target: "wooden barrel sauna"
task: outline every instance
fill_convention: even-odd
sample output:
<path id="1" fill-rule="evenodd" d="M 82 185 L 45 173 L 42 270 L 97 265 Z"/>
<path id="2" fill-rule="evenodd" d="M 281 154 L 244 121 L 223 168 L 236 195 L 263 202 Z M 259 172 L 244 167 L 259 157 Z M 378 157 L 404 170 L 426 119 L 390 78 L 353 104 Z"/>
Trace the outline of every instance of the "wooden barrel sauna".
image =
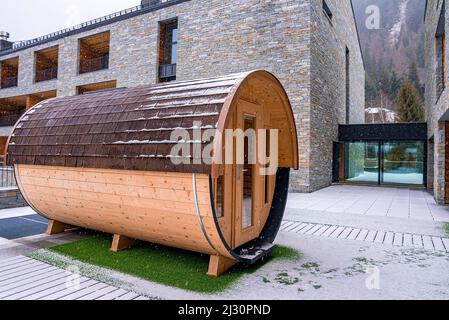
<path id="1" fill-rule="evenodd" d="M 116 251 L 129 247 L 135 239 L 211 255 L 208 275 L 218 276 L 236 263 L 252 264 L 270 251 L 280 227 L 287 199 L 290 169 L 298 167 L 297 133 L 292 109 L 282 85 L 271 73 L 259 70 L 251 72 L 207 79 L 119 89 L 76 96 L 56 98 L 40 102 L 24 114 L 15 127 L 7 145 L 7 163 L 13 166 L 18 186 L 29 205 L 37 212 L 50 220 L 48 234 L 63 232 L 66 226 L 75 226 L 113 234 L 112 250 Z M 236 165 L 219 162 L 217 149 L 226 149 L 225 129 L 278 129 L 278 165 L 271 175 L 261 175 L 261 164 Z M 208 158 L 200 161 L 190 154 L 190 163 L 174 164 L 172 153 L 173 146 L 180 143 L 204 151 L 210 144 L 203 140 L 172 140 L 171 134 L 177 128 L 193 134 L 194 129 L 215 129 L 223 136 L 217 135 Z"/>

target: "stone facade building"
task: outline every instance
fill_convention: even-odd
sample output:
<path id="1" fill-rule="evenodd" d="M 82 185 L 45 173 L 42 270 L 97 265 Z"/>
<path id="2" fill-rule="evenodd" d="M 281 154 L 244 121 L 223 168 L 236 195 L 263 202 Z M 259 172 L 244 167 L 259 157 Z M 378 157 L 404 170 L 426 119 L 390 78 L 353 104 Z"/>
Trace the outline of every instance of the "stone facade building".
<path id="1" fill-rule="evenodd" d="M 428 187 L 433 188 L 435 197 L 438 203 L 444 204 L 449 203 L 449 174 L 448 170 L 449 160 L 449 103 L 448 96 L 449 92 L 447 87 L 448 75 L 446 66 L 448 57 L 448 50 L 446 44 L 446 31 L 449 27 L 449 20 L 447 16 L 449 2 L 442 0 L 428 0 L 426 4 L 425 25 L 426 30 L 425 37 L 426 87 L 425 99 L 426 115 L 426 119 L 428 123 L 428 136 L 429 140 L 428 145 Z"/>
<path id="2" fill-rule="evenodd" d="M 94 90 L 118 87 L 129 87 L 166 81 L 183 80 L 228 74 L 256 69 L 265 69 L 274 73 L 285 87 L 293 105 L 298 129 L 300 170 L 293 174 L 291 189 L 302 192 L 310 192 L 330 185 L 332 180 L 333 144 L 338 141 L 338 124 L 364 123 L 364 65 L 351 0 L 278 0 L 274 1 L 246 0 L 144 0 L 141 6 L 41 38 L 14 45 L 4 36 L 0 46 L 0 65 L 3 86 L 0 90 L 0 109 L 5 120 L 0 125 L 13 126 L 15 117 L 38 101 L 54 96 L 82 94 Z"/>

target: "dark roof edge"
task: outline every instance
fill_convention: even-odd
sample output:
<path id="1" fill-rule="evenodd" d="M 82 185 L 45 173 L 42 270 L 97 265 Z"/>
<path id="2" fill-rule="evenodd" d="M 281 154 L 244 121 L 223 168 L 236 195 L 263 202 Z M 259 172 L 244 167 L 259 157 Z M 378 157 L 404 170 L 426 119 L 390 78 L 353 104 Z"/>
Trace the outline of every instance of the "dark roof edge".
<path id="1" fill-rule="evenodd" d="M 339 125 L 339 141 L 342 142 L 371 141 L 414 141 L 412 140 L 420 141 L 424 141 L 428 139 L 428 124 L 419 122 L 417 123 L 389 123 L 365 124 L 343 125 Z"/>
<path id="2" fill-rule="evenodd" d="M 179 4 L 191 0 L 169 0 L 169 1 L 150 6 L 144 6 L 140 5 L 117 12 L 95 19 L 83 23 L 79 25 L 75 26 L 33 39 L 25 41 L 25 43 L 30 42 L 30 43 L 16 48 L 0 51 L 0 57 L 18 52 L 27 49 L 40 45 L 55 41 L 74 35 L 99 28 L 108 25 L 135 17 L 141 15 Z M 121 14 L 122 12 L 126 13 Z"/>
<path id="3" fill-rule="evenodd" d="M 359 31 L 358 25 L 357 21 L 353 4 L 353 0 L 350 0 L 351 7 L 354 21 L 355 24 L 358 41 L 359 46 L 362 59 L 363 67 L 365 71 L 366 69 L 365 59 L 364 57 L 361 43 Z"/>

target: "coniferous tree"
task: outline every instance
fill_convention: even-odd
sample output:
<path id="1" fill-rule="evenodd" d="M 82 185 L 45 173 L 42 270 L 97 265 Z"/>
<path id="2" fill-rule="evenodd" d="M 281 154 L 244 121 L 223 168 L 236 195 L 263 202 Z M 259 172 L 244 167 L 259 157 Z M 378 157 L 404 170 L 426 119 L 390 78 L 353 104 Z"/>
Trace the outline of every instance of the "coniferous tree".
<path id="1" fill-rule="evenodd" d="M 420 96 L 421 100 L 423 99 L 425 90 L 425 86 L 421 83 L 420 79 L 416 62 L 412 62 L 409 68 L 409 72 L 408 77 L 413 84 L 414 84 L 417 89 Z"/>
<path id="2" fill-rule="evenodd" d="M 419 122 L 424 121 L 424 114 L 421 102 L 418 91 L 414 85 L 410 80 L 403 80 L 401 84 L 399 91 L 397 95 L 396 102 L 397 122 Z"/>
<path id="3" fill-rule="evenodd" d="M 418 88 L 420 85 L 420 81 L 418 73 L 417 66 L 416 62 L 412 62 L 409 67 L 409 72 L 408 77 L 411 82 Z"/>

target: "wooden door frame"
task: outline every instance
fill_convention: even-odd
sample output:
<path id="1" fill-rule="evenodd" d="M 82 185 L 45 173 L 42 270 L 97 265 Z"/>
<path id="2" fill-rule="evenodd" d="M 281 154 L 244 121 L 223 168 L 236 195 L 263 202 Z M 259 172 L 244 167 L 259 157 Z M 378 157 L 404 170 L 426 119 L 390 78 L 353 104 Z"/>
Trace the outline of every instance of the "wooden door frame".
<path id="1" fill-rule="evenodd" d="M 238 180 L 237 177 L 238 170 L 242 170 L 241 165 L 237 165 L 236 156 L 236 143 L 234 143 L 234 157 L 233 190 L 235 195 L 234 204 L 234 224 L 232 229 L 233 231 L 233 243 L 234 247 L 238 247 L 257 238 L 261 229 L 261 219 L 263 208 L 262 203 L 264 191 L 263 186 L 262 175 L 258 174 L 260 167 L 259 161 L 254 165 L 252 181 L 253 198 L 252 201 L 252 226 L 243 230 L 242 224 L 243 222 L 243 216 L 242 212 L 243 208 L 243 179 Z M 235 128 L 244 130 L 244 116 L 247 115 L 255 117 L 256 142 L 257 140 L 257 130 L 265 127 L 264 124 L 261 106 L 242 100 L 240 100 L 237 105 L 235 116 Z M 258 151 L 256 146 L 256 155 Z"/>

